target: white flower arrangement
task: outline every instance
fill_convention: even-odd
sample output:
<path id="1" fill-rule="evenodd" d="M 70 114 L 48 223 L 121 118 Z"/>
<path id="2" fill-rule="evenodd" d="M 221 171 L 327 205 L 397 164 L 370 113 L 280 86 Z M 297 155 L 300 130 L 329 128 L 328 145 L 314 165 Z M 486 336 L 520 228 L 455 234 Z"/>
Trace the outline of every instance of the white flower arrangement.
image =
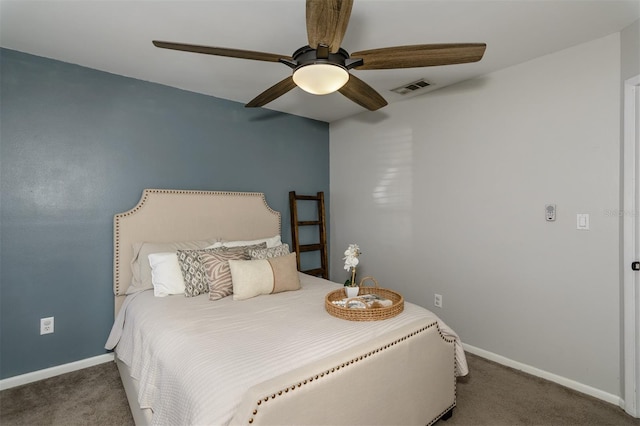
<path id="1" fill-rule="evenodd" d="M 347 249 L 344 253 L 345 257 L 343 259 L 345 260 L 344 269 L 351 272 L 351 278 L 345 282 L 345 285 L 352 286 L 350 287 L 356 286 L 355 278 L 356 272 L 356 268 L 359 263 L 360 247 L 356 244 L 350 244 Z"/>

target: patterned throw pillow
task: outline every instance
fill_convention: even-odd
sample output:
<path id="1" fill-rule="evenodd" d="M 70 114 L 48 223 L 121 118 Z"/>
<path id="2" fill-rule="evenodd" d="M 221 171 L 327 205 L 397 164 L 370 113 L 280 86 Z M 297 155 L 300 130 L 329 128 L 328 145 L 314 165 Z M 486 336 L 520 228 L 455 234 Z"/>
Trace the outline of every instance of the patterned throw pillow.
<path id="1" fill-rule="evenodd" d="M 260 260 L 278 257 L 286 255 L 290 253 L 288 244 L 284 243 L 280 245 L 275 247 L 262 249 L 252 249 L 248 251 L 248 253 L 252 260 Z"/>
<path id="2" fill-rule="evenodd" d="M 201 254 L 212 253 L 225 253 L 236 259 L 235 253 L 239 253 L 243 258 L 248 259 L 247 250 L 251 249 L 266 248 L 266 243 L 256 245 L 230 248 L 224 248 L 193 250 L 177 250 L 177 255 L 185 285 L 185 297 L 192 297 L 209 292 L 209 282 L 205 268 L 201 259 Z"/>
<path id="3" fill-rule="evenodd" d="M 200 259 L 200 252 L 205 250 L 178 250 L 176 253 L 183 277 L 185 285 L 185 296 L 192 297 L 204 293 L 208 290 L 203 268 Z"/>
<path id="4" fill-rule="evenodd" d="M 219 248 L 221 249 L 208 250 L 200 255 L 200 257 L 204 270 L 206 280 L 208 284 L 209 298 L 212 301 L 221 299 L 232 294 L 233 290 L 232 279 L 228 261 L 231 260 L 248 260 L 250 257 L 245 250 L 239 250 L 235 248 Z"/>

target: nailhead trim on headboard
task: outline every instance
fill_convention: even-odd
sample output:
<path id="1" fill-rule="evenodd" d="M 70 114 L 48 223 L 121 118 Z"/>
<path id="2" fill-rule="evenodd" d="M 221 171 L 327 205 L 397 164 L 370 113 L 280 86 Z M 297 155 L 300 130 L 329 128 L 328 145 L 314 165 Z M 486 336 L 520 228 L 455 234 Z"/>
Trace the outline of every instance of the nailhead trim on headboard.
<path id="1" fill-rule="evenodd" d="M 442 339 L 452 344 L 456 340 L 445 337 L 442 333 L 436 322 L 433 323 L 418 329 L 385 345 L 354 358 L 341 364 L 320 372 L 305 379 L 261 398 L 257 401 L 252 413 L 253 417 L 249 418 L 248 424 L 252 424 L 259 411 L 259 409 L 263 404 L 294 391 L 298 388 L 323 378 L 339 371 L 369 357 L 373 356 L 425 331 L 432 327 L 436 327 Z M 432 421 L 427 425 L 431 425 L 456 405 L 455 402 L 457 395 L 456 379 L 454 375 L 454 403 L 440 414 Z M 453 352 L 453 361 L 455 366 L 455 349 Z"/>
<path id="2" fill-rule="evenodd" d="M 128 211 L 114 215 L 114 256 L 115 260 L 114 283 L 115 295 L 120 294 L 121 290 L 120 276 L 119 272 L 120 268 L 120 219 L 135 214 L 145 206 L 150 194 L 170 194 L 209 195 L 218 196 L 223 195 L 260 197 L 268 211 L 279 216 L 280 213 L 272 209 L 267 203 L 264 193 L 256 192 L 241 192 L 219 191 L 189 190 L 159 189 L 144 189 L 141 199 L 135 207 Z M 127 288 L 130 284 L 126 283 Z M 281 227 L 278 232 L 281 233 Z"/>

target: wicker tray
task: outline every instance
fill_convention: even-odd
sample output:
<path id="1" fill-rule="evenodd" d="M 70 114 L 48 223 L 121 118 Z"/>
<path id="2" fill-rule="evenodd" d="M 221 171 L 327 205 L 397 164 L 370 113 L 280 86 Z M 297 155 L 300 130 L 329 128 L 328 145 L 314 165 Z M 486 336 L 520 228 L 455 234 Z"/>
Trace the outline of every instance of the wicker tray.
<path id="1" fill-rule="evenodd" d="M 361 280 L 359 295 L 372 294 L 376 294 L 381 297 L 392 301 L 392 305 L 385 307 L 361 309 L 348 308 L 335 305 L 333 301 L 341 300 L 347 297 L 345 289 L 338 289 L 327 294 L 325 298 L 325 309 L 331 315 L 343 319 L 353 321 L 376 321 L 391 318 L 402 312 L 404 308 L 404 298 L 398 293 L 388 289 L 380 288 L 376 280 L 372 277 L 366 277 Z M 371 280 L 375 285 L 375 287 L 362 286 L 366 280 Z"/>

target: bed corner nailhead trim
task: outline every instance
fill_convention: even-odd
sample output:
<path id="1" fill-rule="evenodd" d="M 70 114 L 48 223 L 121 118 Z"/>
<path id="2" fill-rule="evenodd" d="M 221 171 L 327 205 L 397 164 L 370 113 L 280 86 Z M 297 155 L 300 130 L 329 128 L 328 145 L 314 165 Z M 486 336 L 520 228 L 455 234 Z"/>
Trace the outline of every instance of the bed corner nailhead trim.
<path id="1" fill-rule="evenodd" d="M 427 424 L 427 426 L 430 426 L 437 422 L 443 416 L 449 411 L 456 407 L 456 403 L 454 399 L 454 403 L 442 412 L 434 419 Z"/>
<path id="2" fill-rule="evenodd" d="M 379 353 L 396 345 L 427 330 L 432 327 L 436 326 L 439 334 L 448 342 L 453 343 L 453 340 L 449 340 L 444 337 L 437 324 L 437 322 L 433 322 L 393 341 L 369 352 L 355 357 L 348 361 L 312 376 L 297 383 L 297 388 L 329 375 L 341 369 L 354 364 L 361 360 L 365 359 Z M 277 396 L 281 396 L 296 389 L 296 384 L 291 386 L 277 392 L 277 394 L 272 394 L 260 399 L 256 402 L 256 406 L 252 412 L 253 416 L 248 419 L 248 424 L 252 424 L 258 413 L 258 409 L 262 404 L 263 400 L 266 404 L 270 399 L 276 399 Z M 426 426 L 432 425 L 450 409 L 455 407 L 455 384 L 454 387 L 454 402 L 448 409 L 444 411 Z M 454 352 L 454 367 L 455 365 L 455 350 Z"/>

